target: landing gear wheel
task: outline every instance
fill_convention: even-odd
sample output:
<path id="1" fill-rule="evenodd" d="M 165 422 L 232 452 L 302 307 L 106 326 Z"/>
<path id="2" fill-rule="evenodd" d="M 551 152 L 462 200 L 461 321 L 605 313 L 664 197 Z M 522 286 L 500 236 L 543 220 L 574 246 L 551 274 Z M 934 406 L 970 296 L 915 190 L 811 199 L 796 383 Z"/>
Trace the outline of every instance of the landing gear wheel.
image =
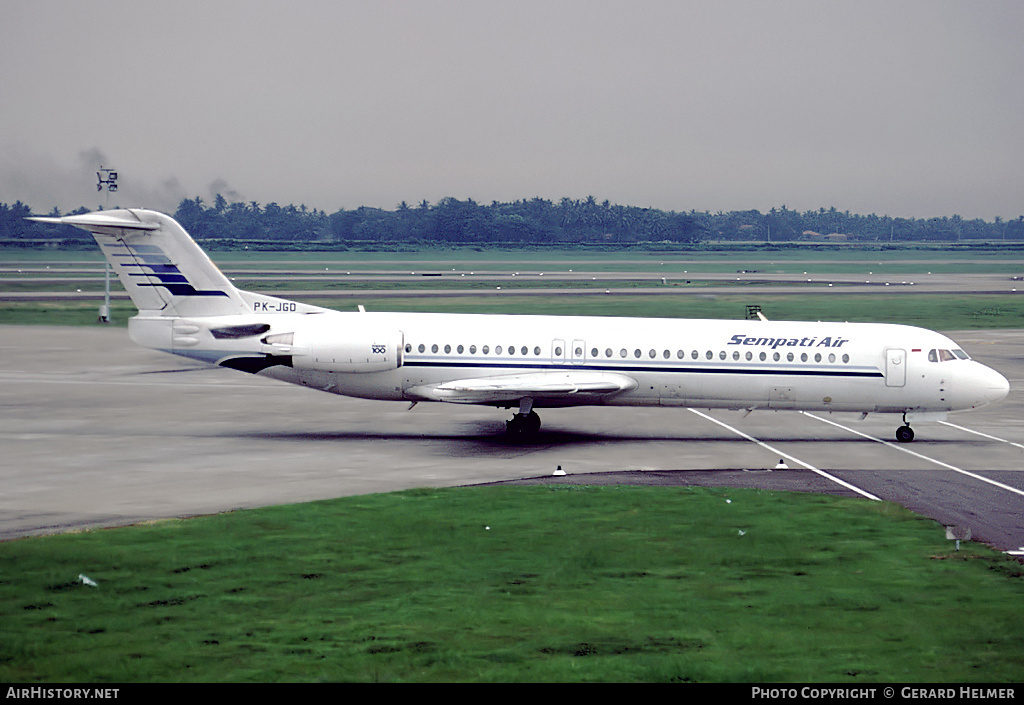
<path id="1" fill-rule="evenodd" d="M 510 436 L 530 436 L 534 435 L 539 431 L 541 423 L 539 416 L 536 412 L 531 411 L 527 414 L 517 413 L 513 418 L 506 423 L 506 434 Z"/>
<path id="2" fill-rule="evenodd" d="M 908 425 L 903 425 L 896 430 L 896 440 L 901 443 L 913 442 L 915 435 L 913 429 Z"/>

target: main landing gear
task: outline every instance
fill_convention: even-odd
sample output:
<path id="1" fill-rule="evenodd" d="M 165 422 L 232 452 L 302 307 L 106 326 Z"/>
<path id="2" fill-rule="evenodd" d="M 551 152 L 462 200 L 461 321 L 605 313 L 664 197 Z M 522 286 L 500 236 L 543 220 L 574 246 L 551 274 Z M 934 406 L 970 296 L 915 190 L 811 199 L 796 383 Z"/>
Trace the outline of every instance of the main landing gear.
<path id="1" fill-rule="evenodd" d="M 526 414 L 518 413 L 510 420 L 506 422 L 506 435 L 516 437 L 530 436 L 534 435 L 539 431 L 541 423 L 539 415 L 533 410 Z"/>
<path id="2" fill-rule="evenodd" d="M 896 430 L 896 440 L 901 443 L 908 443 L 913 441 L 915 436 L 913 429 L 909 425 L 906 419 L 906 415 L 904 412 L 903 419 L 903 425 Z"/>
<path id="3" fill-rule="evenodd" d="M 539 415 L 532 410 L 533 398 L 524 398 L 520 400 L 519 410 L 512 419 L 506 422 L 506 435 L 513 437 L 517 437 L 530 436 L 534 435 L 539 431 L 541 423 Z"/>

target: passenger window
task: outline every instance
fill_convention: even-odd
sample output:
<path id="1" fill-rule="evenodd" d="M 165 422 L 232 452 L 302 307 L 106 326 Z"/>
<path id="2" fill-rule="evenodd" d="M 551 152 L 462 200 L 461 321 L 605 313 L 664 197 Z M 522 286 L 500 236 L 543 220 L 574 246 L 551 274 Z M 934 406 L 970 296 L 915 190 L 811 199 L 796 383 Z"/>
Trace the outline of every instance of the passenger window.
<path id="1" fill-rule="evenodd" d="M 437 344 L 433 344 L 431 347 L 432 354 L 433 353 L 437 353 L 439 348 Z"/>
<path id="2" fill-rule="evenodd" d="M 464 346 L 460 344 L 460 345 L 457 346 L 457 351 L 460 355 L 461 354 L 464 352 Z"/>
<path id="3" fill-rule="evenodd" d="M 487 354 L 489 353 L 489 347 L 488 345 L 484 345 L 483 347 L 482 345 L 482 353 L 486 355 Z"/>
<path id="4" fill-rule="evenodd" d="M 418 349 L 418 350 L 420 353 L 424 353 L 425 351 L 425 345 L 423 344 L 419 344 Z"/>
<path id="5" fill-rule="evenodd" d="M 709 350 L 705 352 L 705 355 L 706 359 L 711 360 L 713 359 L 713 352 Z"/>

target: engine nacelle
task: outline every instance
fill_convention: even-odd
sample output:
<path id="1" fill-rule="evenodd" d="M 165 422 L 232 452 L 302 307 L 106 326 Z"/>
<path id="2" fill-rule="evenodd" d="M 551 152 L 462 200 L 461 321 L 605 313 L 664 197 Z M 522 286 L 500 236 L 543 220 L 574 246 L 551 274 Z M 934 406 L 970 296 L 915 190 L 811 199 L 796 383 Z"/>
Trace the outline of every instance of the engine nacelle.
<path id="1" fill-rule="evenodd" d="M 401 331 L 372 329 L 356 325 L 340 329 L 310 328 L 295 332 L 292 350 L 292 364 L 293 368 L 340 373 L 370 373 L 396 369 L 402 365 L 404 349 L 404 336 Z"/>

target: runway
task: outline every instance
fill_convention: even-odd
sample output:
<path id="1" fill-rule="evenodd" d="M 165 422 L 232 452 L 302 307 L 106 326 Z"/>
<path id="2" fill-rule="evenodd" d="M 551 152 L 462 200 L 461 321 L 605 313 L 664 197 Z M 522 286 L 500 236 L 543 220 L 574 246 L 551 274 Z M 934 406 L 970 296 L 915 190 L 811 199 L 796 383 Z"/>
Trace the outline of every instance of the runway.
<path id="1" fill-rule="evenodd" d="M 1002 372 L 1012 384 L 1005 401 L 975 412 L 951 415 L 946 424 L 915 424 L 918 441 L 903 446 L 891 441 L 898 419 L 894 416 L 784 412 L 738 412 L 677 409 L 592 408 L 544 410 L 541 434 L 525 446 L 504 439 L 505 410 L 424 403 L 410 411 L 405 404 L 348 399 L 208 366 L 136 347 L 123 328 L 0 326 L 0 539 L 227 511 L 235 509 L 420 487 L 457 486 L 509 481 L 618 482 L 715 485 L 829 493 L 894 501 L 941 523 L 970 529 L 973 537 L 1006 552 L 1024 549 L 1024 396 L 1023 330 L 950 332 L 974 358 Z M 551 477 L 560 465 L 566 476 Z M 789 469 L 775 469 L 781 459 Z"/>

